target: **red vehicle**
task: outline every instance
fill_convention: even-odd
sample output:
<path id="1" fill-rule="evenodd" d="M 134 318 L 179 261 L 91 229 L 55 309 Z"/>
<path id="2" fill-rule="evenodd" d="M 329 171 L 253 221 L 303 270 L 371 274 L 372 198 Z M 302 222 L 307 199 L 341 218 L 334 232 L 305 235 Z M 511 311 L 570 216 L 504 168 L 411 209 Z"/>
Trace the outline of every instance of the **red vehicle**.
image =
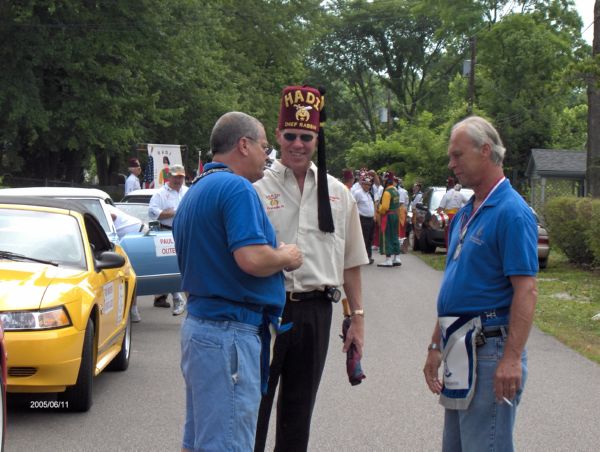
<path id="1" fill-rule="evenodd" d="M 0 364 L 1 368 L 0 379 L 1 377 L 0 386 L 0 404 L 1 402 L 0 411 L 1 420 L 0 431 L 0 451 L 4 450 L 5 435 L 6 427 L 6 389 L 7 373 L 6 360 L 7 356 L 4 341 L 4 337 L 2 325 L 0 321 Z"/>

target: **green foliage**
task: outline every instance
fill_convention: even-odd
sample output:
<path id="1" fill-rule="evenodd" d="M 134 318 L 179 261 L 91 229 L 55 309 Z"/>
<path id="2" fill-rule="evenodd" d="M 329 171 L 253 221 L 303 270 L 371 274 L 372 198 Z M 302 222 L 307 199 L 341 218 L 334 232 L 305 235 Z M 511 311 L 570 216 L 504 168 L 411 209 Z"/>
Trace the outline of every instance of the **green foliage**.
<path id="1" fill-rule="evenodd" d="M 434 184 L 440 184 L 447 174 L 447 159 L 446 155 L 447 135 L 444 126 L 433 127 L 434 117 L 432 113 L 424 112 L 414 122 L 401 121 L 398 131 L 385 138 L 381 138 L 372 143 L 356 143 L 349 152 L 346 160 L 349 167 L 355 168 L 366 167 L 377 170 L 390 170 L 408 180 L 421 180 L 425 185 Z"/>
<path id="2" fill-rule="evenodd" d="M 494 120 L 508 151 L 505 166 L 524 170 L 531 149 L 536 147 L 549 148 L 553 128 L 569 94 L 562 80 L 562 69 L 572 61 L 570 43 L 546 22 L 539 22 L 533 15 L 513 14 L 496 23 L 479 41 L 478 66 L 479 70 L 478 103 Z"/>
<path id="3" fill-rule="evenodd" d="M 587 200 L 578 207 L 578 217 L 585 221 L 586 227 L 585 236 L 587 245 L 594 257 L 593 265 L 600 267 L 600 236 L 599 232 L 600 218 L 600 199 L 584 198 Z"/>
<path id="4" fill-rule="evenodd" d="M 592 219 L 592 198 L 556 197 L 547 202 L 544 210 L 544 214 L 553 246 L 557 247 L 562 250 L 571 262 L 584 265 L 591 264 L 594 260 L 594 252 L 590 244 L 590 238 L 597 235 L 597 222 L 594 226 Z M 598 210 L 599 201 L 594 199 L 594 210 Z"/>

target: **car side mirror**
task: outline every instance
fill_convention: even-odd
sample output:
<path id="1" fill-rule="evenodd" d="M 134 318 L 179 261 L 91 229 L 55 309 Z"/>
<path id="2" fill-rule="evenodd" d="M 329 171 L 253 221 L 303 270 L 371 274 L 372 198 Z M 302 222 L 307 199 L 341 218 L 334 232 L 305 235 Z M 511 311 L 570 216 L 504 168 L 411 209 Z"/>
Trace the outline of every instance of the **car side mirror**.
<path id="1" fill-rule="evenodd" d="M 160 229 L 160 222 L 156 220 L 152 221 L 151 220 L 148 224 L 150 231 L 159 231 Z"/>
<path id="2" fill-rule="evenodd" d="M 100 271 L 106 269 L 110 269 L 122 267 L 126 263 L 126 259 L 122 255 L 112 251 L 103 251 L 94 259 L 96 271 Z"/>

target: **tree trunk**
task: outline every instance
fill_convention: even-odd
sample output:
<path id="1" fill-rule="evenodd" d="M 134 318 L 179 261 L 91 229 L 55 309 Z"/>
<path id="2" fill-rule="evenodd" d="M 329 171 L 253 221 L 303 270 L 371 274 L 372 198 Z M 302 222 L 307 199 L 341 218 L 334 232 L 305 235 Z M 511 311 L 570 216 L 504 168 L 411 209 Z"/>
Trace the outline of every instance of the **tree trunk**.
<path id="1" fill-rule="evenodd" d="M 586 177 L 587 193 L 596 198 L 600 197 L 600 85 L 600 79 L 594 71 L 588 84 L 588 129 L 587 152 L 587 170 Z M 594 59 L 600 52 L 600 0 L 596 0 L 594 7 L 594 34 L 592 46 L 592 54 Z"/>

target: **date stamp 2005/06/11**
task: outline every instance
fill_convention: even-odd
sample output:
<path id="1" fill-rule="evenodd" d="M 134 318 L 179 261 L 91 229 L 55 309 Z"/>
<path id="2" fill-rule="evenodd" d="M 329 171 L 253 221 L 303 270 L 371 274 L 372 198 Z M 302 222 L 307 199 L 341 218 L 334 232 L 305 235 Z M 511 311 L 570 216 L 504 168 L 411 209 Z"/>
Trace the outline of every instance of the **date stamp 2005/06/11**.
<path id="1" fill-rule="evenodd" d="M 69 401 L 47 400 L 31 400 L 29 408 L 32 409 L 68 409 L 69 405 Z"/>

